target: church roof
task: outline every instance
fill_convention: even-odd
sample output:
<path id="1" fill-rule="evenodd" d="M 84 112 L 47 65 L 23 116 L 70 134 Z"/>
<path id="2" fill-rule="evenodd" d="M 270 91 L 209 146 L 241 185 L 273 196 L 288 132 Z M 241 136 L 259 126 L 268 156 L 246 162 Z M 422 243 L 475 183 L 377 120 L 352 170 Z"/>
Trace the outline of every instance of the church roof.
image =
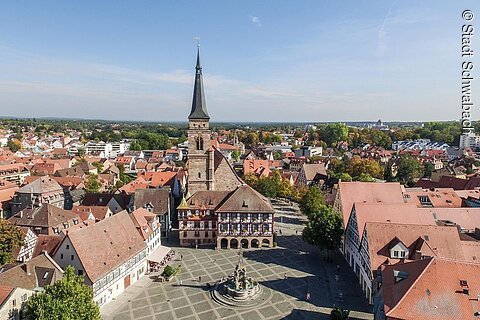
<path id="1" fill-rule="evenodd" d="M 197 61 L 195 69 L 196 69 L 195 78 L 192 106 L 191 112 L 188 118 L 191 119 L 208 119 L 210 118 L 207 111 L 204 90 L 203 84 L 202 69 L 200 64 L 199 49 L 197 51 Z"/>

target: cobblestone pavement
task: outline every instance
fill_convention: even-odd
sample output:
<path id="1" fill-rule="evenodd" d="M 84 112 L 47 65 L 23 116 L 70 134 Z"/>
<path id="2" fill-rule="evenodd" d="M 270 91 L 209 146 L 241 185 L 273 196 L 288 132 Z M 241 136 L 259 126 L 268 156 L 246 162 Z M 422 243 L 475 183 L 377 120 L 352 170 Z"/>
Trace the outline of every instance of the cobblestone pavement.
<path id="1" fill-rule="evenodd" d="M 275 208 L 279 210 L 275 219 L 275 229 L 278 233 L 276 239 L 278 248 L 245 250 L 244 255 L 247 266 L 247 275 L 253 277 L 267 290 L 271 290 L 271 297 L 259 306 L 248 310 L 224 307 L 212 301 L 206 283 L 212 284 L 232 272 L 238 260 L 238 250 L 227 250 L 175 248 L 177 260 L 170 262 L 173 266 L 181 265 L 181 271 L 176 280 L 169 282 L 157 282 L 155 275 L 147 275 L 114 301 L 102 308 L 102 315 L 105 320 L 150 319 L 167 320 L 174 319 L 189 320 L 198 319 L 202 320 L 223 319 L 231 320 L 284 319 L 327 319 L 332 307 L 338 305 L 351 310 L 351 319 L 374 319 L 354 275 L 341 257 L 336 256 L 333 263 L 325 263 L 316 249 L 303 242 L 301 238 L 302 225 L 305 220 L 296 206 L 274 202 Z M 310 300 L 306 301 L 306 292 L 311 294 Z M 182 286 L 177 285 L 181 279 Z M 178 259 L 181 253 L 183 260 Z M 201 275 L 201 283 L 197 280 Z M 340 270 L 336 271 L 339 264 Z"/>

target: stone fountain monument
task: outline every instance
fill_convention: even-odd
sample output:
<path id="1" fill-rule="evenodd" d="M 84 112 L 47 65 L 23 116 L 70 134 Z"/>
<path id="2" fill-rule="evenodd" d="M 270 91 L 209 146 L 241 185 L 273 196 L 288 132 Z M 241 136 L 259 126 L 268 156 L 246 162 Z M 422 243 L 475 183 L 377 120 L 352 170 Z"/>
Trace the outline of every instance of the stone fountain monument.
<path id="1" fill-rule="evenodd" d="M 232 307 L 251 307 L 265 302 L 269 296 L 271 292 L 265 292 L 261 286 L 253 278 L 246 276 L 246 268 L 242 250 L 240 249 L 238 262 L 232 274 L 226 278 L 220 280 L 211 293 L 213 300 L 220 304 Z"/>

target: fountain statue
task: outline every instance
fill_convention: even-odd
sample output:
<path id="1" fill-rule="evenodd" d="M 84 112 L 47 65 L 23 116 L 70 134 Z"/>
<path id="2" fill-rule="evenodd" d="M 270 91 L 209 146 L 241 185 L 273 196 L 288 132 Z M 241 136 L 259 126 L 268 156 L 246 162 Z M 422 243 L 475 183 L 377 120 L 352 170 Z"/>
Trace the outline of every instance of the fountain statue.
<path id="1" fill-rule="evenodd" d="M 222 278 L 216 286 L 212 293 L 212 296 L 214 300 L 222 304 L 231 306 L 244 307 L 252 306 L 265 301 L 265 297 L 259 299 L 262 294 L 262 287 L 252 278 L 247 276 L 245 263 L 242 250 L 238 252 L 239 257 L 238 262 L 232 274 L 225 278 Z"/>

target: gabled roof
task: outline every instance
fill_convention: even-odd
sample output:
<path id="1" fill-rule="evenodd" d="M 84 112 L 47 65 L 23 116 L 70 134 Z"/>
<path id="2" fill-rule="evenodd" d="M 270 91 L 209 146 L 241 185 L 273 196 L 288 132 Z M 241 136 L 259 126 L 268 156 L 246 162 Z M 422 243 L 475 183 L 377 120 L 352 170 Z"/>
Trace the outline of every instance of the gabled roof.
<path id="1" fill-rule="evenodd" d="M 458 319 L 475 319 L 474 313 L 480 311 L 480 302 L 476 297 L 480 290 L 480 281 L 478 276 L 480 272 L 480 264 L 467 263 L 436 258 L 383 267 L 382 273 L 383 285 L 383 295 L 386 316 L 395 319 L 437 320 Z M 408 278 L 395 283 L 394 271 L 408 272 Z M 464 293 L 463 289 L 468 289 L 468 294 Z"/>
<path id="2" fill-rule="evenodd" d="M 66 236 L 71 242 L 84 268 L 86 274 L 92 282 L 95 282 L 106 274 L 122 264 L 142 251 L 146 246 L 144 241 L 138 232 L 135 225 L 126 211 L 122 211 L 108 218 L 87 227 L 71 232 Z"/>
<path id="3" fill-rule="evenodd" d="M 318 172 L 319 173 L 326 176 L 327 174 L 324 163 L 320 163 L 318 164 L 305 164 L 303 165 L 301 170 L 303 170 L 305 177 L 307 181 L 313 181 Z"/>
<path id="4" fill-rule="evenodd" d="M 406 224 L 429 225 L 437 225 L 433 216 L 421 211 L 422 209 L 410 204 L 379 204 L 355 203 L 354 208 L 358 227 L 359 235 L 362 236 L 366 222 L 371 222 L 400 223 Z"/>
<path id="5" fill-rule="evenodd" d="M 338 191 L 342 207 L 342 213 L 344 224 L 346 225 L 349 219 L 354 202 L 362 203 L 360 202 L 373 204 L 377 203 L 388 204 L 404 204 L 401 184 L 396 182 L 388 183 L 355 182 L 339 182 L 338 187 Z"/>
<path id="6" fill-rule="evenodd" d="M 216 211 L 219 212 L 243 212 L 241 211 L 249 212 L 274 213 L 274 210 L 268 198 L 265 197 L 246 184 L 242 184 L 233 191 L 221 205 Z"/>
<path id="7" fill-rule="evenodd" d="M 170 195 L 170 188 L 153 188 L 149 189 L 139 189 L 135 190 L 134 199 L 134 208 L 142 208 L 148 205 L 152 206 L 155 214 L 163 214 L 168 213 L 169 209 Z"/>
<path id="8" fill-rule="evenodd" d="M 413 259 L 416 250 L 420 250 L 423 256 L 439 257 L 467 261 L 473 261 L 472 256 L 466 256 L 463 251 L 457 227 L 447 226 L 424 225 L 396 223 L 366 222 L 365 229 L 368 240 L 368 247 L 371 266 L 371 270 L 375 270 L 388 259 L 391 265 L 401 260 L 390 257 L 389 247 L 393 244 L 391 239 L 397 239 L 403 243 L 409 250 L 410 255 L 405 259 Z"/>
<path id="9" fill-rule="evenodd" d="M 43 252 L 47 252 L 51 257 L 63 239 L 63 236 L 59 235 L 46 235 L 40 234 L 37 239 L 35 247 L 33 252 L 32 257 L 40 256 Z"/>
<path id="10" fill-rule="evenodd" d="M 41 177 L 26 185 L 20 188 L 17 192 L 20 193 L 33 193 L 38 194 L 56 192 L 63 192 L 63 188 L 53 179 L 47 176 L 45 177 Z"/>
<path id="11" fill-rule="evenodd" d="M 232 192 L 230 191 L 222 191 L 207 190 L 203 191 L 198 191 L 190 197 L 188 199 L 186 202 L 190 209 L 201 209 L 214 210 L 219 207 Z"/>
<path id="12" fill-rule="evenodd" d="M 82 201 L 82 206 L 107 206 L 110 201 L 113 197 L 124 210 L 129 202 L 130 197 L 123 193 L 116 194 L 108 193 L 86 193 Z"/>
<path id="13" fill-rule="evenodd" d="M 42 203 L 40 207 L 36 207 L 24 209 L 8 219 L 12 223 L 19 226 L 23 226 L 33 228 L 38 227 L 49 228 L 58 226 L 68 222 L 71 226 L 74 223 L 70 223 L 75 219 L 79 217 L 70 211 L 62 209 L 50 204 L 46 203 Z"/>
<path id="14" fill-rule="evenodd" d="M 62 279 L 63 271 L 48 254 L 42 252 L 42 254 L 24 263 L 13 265 L 8 265 L 4 266 L 5 270 L 0 273 L 0 285 L 4 285 L 18 287 L 30 290 L 32 290 L 52 284 L 56 281 Z"/>
<path id="15" fill-rule="evenodd" d="M 15 288 L 10 286 L 0 285 L 0 308 L 9 297 L 11 294 L 15 289 Z"/>
<path id="16" fill-rule="evenodd" d="M 151 227 L 151 223 L 153 222 L 156 217 L 154 214 L 148 211 L 143 208 L 141 208 L 134 210 L 130 215 L 130 216 L 136 227 L 139 233 L 145 241 L 146 240 L 147 240 L 150 235 L 153 231 Z"/>

